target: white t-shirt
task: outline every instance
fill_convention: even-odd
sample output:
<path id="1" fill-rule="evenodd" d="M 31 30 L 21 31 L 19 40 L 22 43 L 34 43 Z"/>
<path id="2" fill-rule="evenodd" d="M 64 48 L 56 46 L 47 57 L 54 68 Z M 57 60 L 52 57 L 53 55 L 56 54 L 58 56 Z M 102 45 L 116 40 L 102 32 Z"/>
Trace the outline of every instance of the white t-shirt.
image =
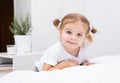
<path id="1" fill-rule="evenodd" d="M 80 51 L 77 57 L 74 56 L 68 53 L 64 48 L 61 42 L 60 41 L 55 44 L 49 47 L 48 48 L 43 55 L 43 56 L 40 61 L 40 65 L 39 63 L 40 67 L 39 65 L 40 69 L 38 70 L 41 70 L 44 63 L 50 64 L 50 65 L 54 66 L 60 62 L 66 60 L 71 60 L 78 61 L 79 65 L 80 64 L 85 61 L 88 60 L 84 53 L 83 49 L 80 49 Z"/>

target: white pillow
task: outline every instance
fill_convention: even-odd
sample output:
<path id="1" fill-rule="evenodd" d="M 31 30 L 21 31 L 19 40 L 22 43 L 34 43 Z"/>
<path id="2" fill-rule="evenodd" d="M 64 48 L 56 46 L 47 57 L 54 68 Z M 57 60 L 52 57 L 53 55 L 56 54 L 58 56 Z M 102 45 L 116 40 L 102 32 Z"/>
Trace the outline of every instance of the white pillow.
<path id="1" fill-rule="evenodd" d="M 120 55 L 107 55 L 105 56 L 97 57 L 90 60 L 91 62 L 100 63 L 111 63 L 109 64 L 114 63 L 120 63 Z"/>

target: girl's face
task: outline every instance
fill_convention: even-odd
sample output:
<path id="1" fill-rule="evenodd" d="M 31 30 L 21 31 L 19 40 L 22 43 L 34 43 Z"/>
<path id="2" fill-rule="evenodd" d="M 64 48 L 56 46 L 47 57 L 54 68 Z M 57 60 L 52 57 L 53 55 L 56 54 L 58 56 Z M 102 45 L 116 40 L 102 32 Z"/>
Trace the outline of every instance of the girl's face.
<path id="1" fill-rule="evenodd" d="M 80 47 L 83 43 L 86 36 L 87 25 L 81 22 L 76 22 L 74 23 L 70 23 L 66 24 L 61 32 L 60 36 L 61 38 L 61 42 L 62 42 L 64 47 L 68 49 L 76 49 Z"/>

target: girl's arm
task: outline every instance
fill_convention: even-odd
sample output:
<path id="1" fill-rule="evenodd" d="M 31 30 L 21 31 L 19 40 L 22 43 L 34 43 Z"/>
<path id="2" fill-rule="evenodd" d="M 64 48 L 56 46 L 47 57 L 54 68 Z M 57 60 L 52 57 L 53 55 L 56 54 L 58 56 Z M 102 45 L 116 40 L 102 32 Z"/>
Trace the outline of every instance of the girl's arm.
<path id="1" fill-rule="evenodd" d="M 54 66 L 44 63 L 42 67 L 43 72 L 44 71 L 47 71 Z"/>
<path id="2" fill-rule="evenodd" d="M 52 66 L 48 64 L 44 64 L 43 67 L 42 71 L 43 70 L 48 71 L 48 70 L 61 69 L 68 67 L 79 65 L 80 64 L 76 61 L 70 60 L 65 60 L 67 61 L 63 61 L 59 63 L 55 66 Z"/>

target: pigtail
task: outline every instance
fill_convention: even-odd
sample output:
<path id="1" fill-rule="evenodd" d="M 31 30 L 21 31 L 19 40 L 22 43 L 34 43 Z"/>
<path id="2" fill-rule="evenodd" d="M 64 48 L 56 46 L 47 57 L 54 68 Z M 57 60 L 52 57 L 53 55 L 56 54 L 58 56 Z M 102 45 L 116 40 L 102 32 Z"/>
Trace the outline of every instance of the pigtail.
<path id="1" fill-rule="evenodd" d="M 53 25 L 58 29 L 60 28 L 58 27 L 60 22 L 60 20 L 59 19 L 55 19 L 53 22 Z"/>
<path id="2" fill-rule="evenodd" d="M 87 40 L 88 42 L 92 42 L 93 40 L 91 35 L 89 33 L 87 36 Z"/>
<path id="3" fill-rule="evenodd" d="M 90 33 L 88 33 L 85 40 L 84 41 L 82 47 L 84 48 L 90 44 L 92 43 L 93 39 Z"/>
<path id="4" fill-rule="evenodd" d="M 90 33 L 88 33 L 87 37 L 87 41 L 91 43 L 93 40 L 93 39 Z M 93 26 L 92 28 L 90 28 L 91 33 L 95 34 L 97 31 Z"/>
<path id="5" fill-rule="evenodd" d="M 92 37 L 90 33 L 89 34 L 88 32 L 87 37 L 88 42 L 92 42 L 93 41 Z M 93 27 L 88 29 L 90 30 L 90 32 L 94 34 L 98 31 Z"/>
<path id="6" fill-rule="evenodd" d="M 97 33 L 97 30 L 94 27 L 91 28 L 90 26 L 89 29 L 90 32 L 89 31 L 84 42 L 83 42 L 83 47 L 87 46 L 88 45 L 92 43 L 93 40 L 92 35 L 91 33 L 93 33 L 94 34 Z M 90 32 L 91 32 L 91 33 Z"/>

